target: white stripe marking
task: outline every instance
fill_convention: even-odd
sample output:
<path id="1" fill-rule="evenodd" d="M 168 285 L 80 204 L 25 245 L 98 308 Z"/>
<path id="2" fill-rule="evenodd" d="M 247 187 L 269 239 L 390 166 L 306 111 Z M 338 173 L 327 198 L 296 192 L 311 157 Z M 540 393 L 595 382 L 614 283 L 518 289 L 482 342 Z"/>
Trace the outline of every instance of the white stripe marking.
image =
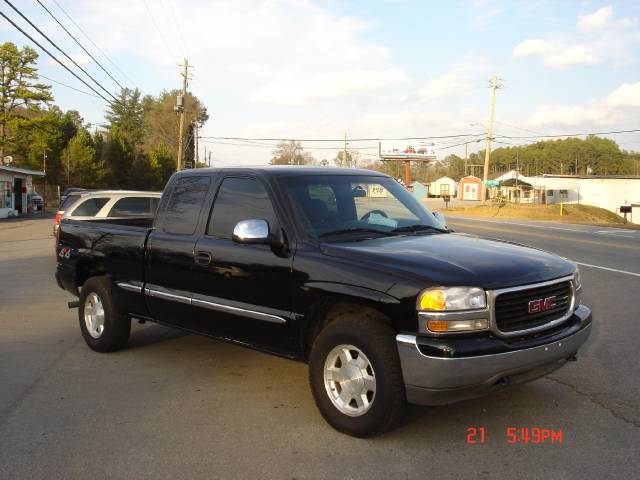
<path id="1" fill-rule="evenodd" d="M 585 263 L 577 262 L 573 262 L 577 264 L 583 266 L 600 269 L 629 275 L 634 276 L 640 277 L 640 273 L 638 273 L 622 270 L 612 268 L 608 267 L 594 265 Z"/>
<path id="2" fill-rule="evenodd" d="M 546 224 L 526 224 L 514 222 L 490 220 L 466 217 L 449 216 L 447 220 L 450 223 L 454 223 L 458 220 L 465 220 L 473 222 L 482 222 L 499 224 L 504 225 L 510 225 L 557 230 L 588 234 L 596 233 L 597 234 L 612 235 L 616 234 L 604 230 L 574 229 L 558 227 Z M 634 230 L 627 230 L 615 228 L 611 228 L 617 232 L 623 231 L 626 233 L 634 233 Z M 630 238 L 637 238 L 635 235 Z M 587 224 L 585 227 L 589 227 Z"/>

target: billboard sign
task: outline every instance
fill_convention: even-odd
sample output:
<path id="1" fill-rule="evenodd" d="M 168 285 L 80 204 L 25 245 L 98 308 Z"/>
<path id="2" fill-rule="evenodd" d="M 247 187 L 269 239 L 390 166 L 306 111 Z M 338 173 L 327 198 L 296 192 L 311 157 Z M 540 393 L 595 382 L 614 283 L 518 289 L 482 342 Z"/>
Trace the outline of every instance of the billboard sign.
<path id="1" fill-rule="evenodd" d="M 384 160 L 392 159 L 405 160 L 413 160 L 432 161 L 437 159 L 437 147 L 435 143 L 417 139 L 406 140 L 380 141 L 380 157 Z"/>

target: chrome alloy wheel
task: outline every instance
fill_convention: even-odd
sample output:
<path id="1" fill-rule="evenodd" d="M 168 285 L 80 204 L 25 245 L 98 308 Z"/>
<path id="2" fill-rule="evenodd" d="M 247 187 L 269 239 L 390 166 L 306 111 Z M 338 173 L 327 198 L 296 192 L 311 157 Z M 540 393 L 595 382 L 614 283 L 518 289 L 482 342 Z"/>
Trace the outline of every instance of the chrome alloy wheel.
<path id="1" fill-rule="evenodd" d="M 335 347 L 327 356 L 324 367 L 324 382 L 327 393 L 334 406 L 343 414 L 354 417 L 364 415 L 371 407 L 375 398 L 376 386 L 375 373 L 369 360 L 363 352 L 355 346 L 343 344 Z"/>
<path id="2" fill-rule="evenodd" d="M 84 306 L 84 319 L 86 328 L 91 337 L 96 339 L 100 337 L 104 331 L 105 313 L 101 299 L 95 292 L 91 292 L 86 298 Z"/>

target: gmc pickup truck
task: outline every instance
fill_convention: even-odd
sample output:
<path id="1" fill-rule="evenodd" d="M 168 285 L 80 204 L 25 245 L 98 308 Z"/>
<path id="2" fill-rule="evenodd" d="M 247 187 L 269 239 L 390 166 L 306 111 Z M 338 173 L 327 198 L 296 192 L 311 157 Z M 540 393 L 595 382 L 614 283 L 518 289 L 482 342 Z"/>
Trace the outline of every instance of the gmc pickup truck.
<path id="1" fill-rule="evenodd" d="M 63 220 L 58 234 L 56 279 L 60 287 L 78 296 L 80 330 L 88 346 L 99 353 L 121 349 L 127 344 L 132 319 L 159 323 L 308 363 L 311 392 L 324 419 L 339 431 L 362 437 L 377 435 L 399 425 L 407 403 L 438 405 L 468 399 L 541 377 L 573 359 L 591 332 L 592 312 L 581 303 L 582 285 L 575 263 L 530 247 L 452 232 L 391 177 L 367 170 L 294 167 L 183 170 L 173 176 L 165 188 L 155 218 Z"/>

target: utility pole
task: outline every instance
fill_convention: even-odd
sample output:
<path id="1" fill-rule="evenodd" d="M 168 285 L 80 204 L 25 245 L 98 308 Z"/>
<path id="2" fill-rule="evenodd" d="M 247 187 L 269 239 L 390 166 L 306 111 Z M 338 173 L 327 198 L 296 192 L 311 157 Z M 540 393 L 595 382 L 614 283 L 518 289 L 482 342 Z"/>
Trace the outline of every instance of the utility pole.
<path id="1" fill-rule="evenodd" d="M 491 80 L 491 95 L 490 112 L 489 123 L 487 132 L 485 156 L 483 179 L 483 186 L 484 184 L 483 192 L 486 192 L 487 186 L 486 183 L 488 181 L 489 167 L 491 151 L 491 144 L 492 140 L 494 119 L 495 101 L 496 90 L 499 88 L 497 81 L 497 77 L 493 76 Z M 486 193 L 483 196 L 483 201 L 486 200 Z"/>
<path id="2" fill-rule="evenodd" d="M 46 161 L 47 157 L 46 153 L 46 149 L 44 150 L 43 151 L 43 170 L 44 174 L 43 199 L 43 212 L 46 208 L 47 188 L 46 166 Z"/>
<path id="3" fill-rule="evenodd" d="M 180 114 L 179 125 L 178 148 L 176 164 L 177 171 L 180 171 L 182 167 L 183 151 L 184 121 L 185 123 L 185 105 L 188 81 L 188 71 L 189 67 L 188 60 L 184 58 L 184 64 L 179 66 L 184 68 L 182 75 L 183 79 L 182 86 L 182 95 L 177 97 L 177 103 L 175 109 Z"/>
<path id="4" fill-rule="evenodd" d="M 197 168 L 199 163 L 199 156 L 198 135 L 198 126 L 196 121 L 193 122 L 194 136 L 195 160 L 195 164 L 194 168 Z"/>
<path id="5" fill-rule="evenodd" d="M 578 154 L 576 154 L 575 157 L 575 175 L 578 176 Z"/>
<path id="6" fill-rule="evenodd" d="M 345 130 L 344 137 L 344 145 L 343 156 L 343 160 L 342 164 L 345 166 L 348 166 L 347 161 L 347 133 Z"/>
<path id="7" fill-rule="evenodd" d="M 464 176 L 467 176 L 467 172 L 468 154 L 468 144 L 466 141 L 465 146 L 465 152 L 464 171 Z"/>

